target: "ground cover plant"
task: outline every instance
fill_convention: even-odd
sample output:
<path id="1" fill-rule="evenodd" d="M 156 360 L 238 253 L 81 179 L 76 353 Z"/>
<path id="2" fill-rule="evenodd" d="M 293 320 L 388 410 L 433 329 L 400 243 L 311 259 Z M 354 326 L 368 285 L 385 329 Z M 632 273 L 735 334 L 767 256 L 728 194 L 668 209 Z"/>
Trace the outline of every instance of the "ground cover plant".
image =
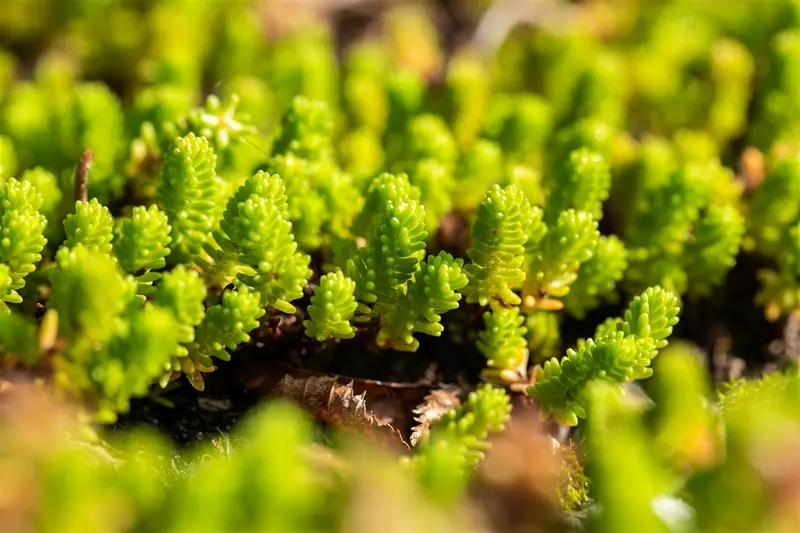
<path id="1" fill-rule="evenodd" d="M 10 0 L 0 11 L 0 526 L 3 531 L 83 532 L 395 531 L 788 532 L 798 528 L 800 402 L 800 128 L 794 123 L 800 101 L 800 3 L 794 0 L 718 4 L 693 0 L 389 2 Z"/>

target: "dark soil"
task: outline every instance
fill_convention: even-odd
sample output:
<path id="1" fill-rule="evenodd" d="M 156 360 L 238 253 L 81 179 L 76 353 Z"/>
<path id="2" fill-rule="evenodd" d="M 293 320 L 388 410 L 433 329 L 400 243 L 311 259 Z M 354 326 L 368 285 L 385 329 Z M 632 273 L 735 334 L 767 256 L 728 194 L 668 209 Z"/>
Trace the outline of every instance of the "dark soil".
<path id="1" fill-rule="evenodd" d="M 236 374 L 236 363 L 229 365 L 222 365 L 206 379 L 206 387 L 204 392 L 197 391 L 186 381 L 182 379 L 176 388 L 160 395 L 174 405 L 170 407 L 151 398 L 144 398 L 133 401 L 130 412 L 120 417 L 117 423 L 109 427 L 112 431 L 128 429 L 139 426 L 151 427 L 172 438 L 177 445 L 187 445 L 215 438 L 230 432 L 242 415 L 252 408 L 260 399 L 258 394 L 247 389 L 240 383 Z"/>

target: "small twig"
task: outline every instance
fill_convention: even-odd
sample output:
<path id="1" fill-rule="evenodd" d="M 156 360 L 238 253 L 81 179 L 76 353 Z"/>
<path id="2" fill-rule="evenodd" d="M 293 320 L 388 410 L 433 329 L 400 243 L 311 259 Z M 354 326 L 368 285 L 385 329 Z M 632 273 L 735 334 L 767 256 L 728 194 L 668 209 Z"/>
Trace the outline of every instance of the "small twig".
<path id="1" fill-rule="evenodd" d="M 93 152 L 87 148 L 83 152 L 76 170 L 75 181 L 75 196 L 76 200 L 84 203 L 88 201 L 88 179 L 89 173 L 93 160 Z"/>

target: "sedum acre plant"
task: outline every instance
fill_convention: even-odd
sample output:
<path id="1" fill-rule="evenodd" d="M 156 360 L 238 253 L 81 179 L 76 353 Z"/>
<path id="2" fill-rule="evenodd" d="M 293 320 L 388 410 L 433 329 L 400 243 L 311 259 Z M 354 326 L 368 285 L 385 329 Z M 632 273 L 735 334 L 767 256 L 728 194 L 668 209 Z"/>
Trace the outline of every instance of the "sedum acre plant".
<path id="1" fill-rule="evenodd" d="M 614 532 L 783 533 L 796 530 L 798 402 L 797 333 L 800 293 L 800 136 L 797 116 L 800 63 L 800 4 L 795 0 L 746 3 L 620 1 L 554 2 L 545 10 L 515 13 L 508 2 L 383 2 L 375 10 L 339 3 L 173 0 L 140 2 L 36 0 L 39 16 L 30 17 L 31 1 L 6 2 L 0 10 L 0 438 L 0 515 L 5 530 L 54 532 L 315 531 Z"/>
<path id="2" fill-rule="evenodd" d="M 50 312 L 57 313 L 58 331 L 67 344 L 59 353 L 55 363 L 57 384 L 96 407 L 100 420 L 113 421 L 117 412 L 128 411 L 130 398 L 143 395 L 155 377 L 161 373 L 178 340 L 173 316 L 164 310 L 137 305 L 134 299 L 136 287 L 134 279 L 122 272 L 115 258 L 99 250 L 77 245 L 72 248 L 63 248 L 57 253 L 58 268 L 52 272 L 53 296 L 48 305 Z"/>
<path id="3" fill-rule="evenodd" d="M 113 246 L 114 252 L 122 268 L 128 273 L 136 275 L 139 283 L 138 294 L 147 294 L 152 292 L 152 283 L 160 278 L 161 274 L 157 270 L 164 268 L 166 264 L 166 257 L 170 254 L 171 230 L 167 215 L 158 209 L 154 204 L 149 207 L 138 206 L 134 208 L 130 218 L 118 219 L 115 225 L 115 233 Z"/>
<path id="4" fill-rule="evenodd" d="M 492 306 L 492 312 L 484 314 L 485 331 L 481 333 L 478 348 L 487 357 L 489 369 L 483 374 L 499 384 L 526 381 L 529 354 L 533 349 L 538 357 L 547 350 L 548 339 L 558 339 L 558 321 L 541 314 L 561 310 L 565 303 L 575 302 L 568 308 L 569 313 L 580 316 L 603 300 L 613 298 L 615 285 L 622 278 L 627 265 L 627 251 L 619 238 L 600 236 L 598 218 L 602 217 L 602 203 L 609 193 L 610 172 L 604 157 L 582 147 L 572 152 L 564 168 L 553 180 L 544 206 L 532 205 L 523 184 L 493 185 L 478 209 L 471 233 L 473 243 L 467 254 L 472 262 L 465 267 L 470 283 L 464 290 L 468 302 Z M 569 297 L 573 284 L 578 291 Z M 519 306 L 519 310 L 506 310 L 510 306 Z M 533 327 L 523 326 L 528 321 Z M 530 317 L 520 316 L 520 311 Z"/>
<path id="5" fill-rule="evenodd" d="M 177 138 L 163 166 L 161 184 L 158 192 L 160 201 L 171 225 L 172 248 L 170 256 L 174 256 L 174 262 L 191 259 L 199 253 L 215 221 L 216 190 L 215 185 L 216 156 L 208 140 L 203 137 L 197 137 L 191 132 L 184 137 Z"/>
<path id="6" fill-rule="evenodd" d="M 229 200 L 218 229 L 212 235 L 204 249 L 211 261 L 200 261 L 214 286 L 224 286 L 239 274 L 241 282 L 259 292 L 263 303 L 286 313 L 292 313 L 296 310 L 289 302 L 302 296 L 303 287 L 312 273 L 308 268 L 309 256 L 297 250 L 297 245 L 291 232 L 292 226 L 288 219 L 289 211 L 283 183 L 280 177 L 260 171 L 239 188 Z"/>
<path id="7" fill-rule="evenodd" d="M 476 344 L 480 351 L 486 356 L 488 369 L 484 370 L 484 374 L 489 380 L 504 382 L 512 382 L 519 381 L 526 375 L 529 350 L 526 336 L 525 317 L 520 314 L 518 306 L 507 309 L 496 307 L 490 311 L 485 312 L 483 316 L 486 329 L 479 333 Z"/>
<path id="8" fill-rule="evenodd" d="M 758 272 L 762 286 L 757 296 L 758 303 L 764 306 L 764 311 L 767 318 L 774 321 L 783 315 L 796 312 L 800 303 L 798 299 L 798 279 L 796 274 L 798 223 L 800 191 L 797 187 L 800 183 L 800 160 L 793 156 L 775 162 L 772 168 L 758 188 L 754 191 L 748 216 L 748 245 L 774 260 L 776 264 L 774 268 L 764 268 Z"/>
<path id="9" fill-rule="evenodd" d="M 501 302 L 510 305 L 520 304 L 522 299 L 512 290 L 520 287 L 525 279 L 523 264 L 525 257 L 525 245 L 528 241 L 530 228 L 533 224 L 535 212 L 526 199 L 512 184 L 503 189 L 495 184 L 482 203 L 471 231 L 473 245 L 467 253 L 471 260 L 470 264 L 465 269 L 470 281 L 466 294 L 468 302 L 486 305 L 495 298 Z"/>
<path id="10" fill-rule="evenodd" d="M 486 439 L 489 433 L 501 431 L 508 420 L 510 409 L 508 398 L 502 390 L 485 385 L 470 393 L 464 405 L 449 411 L 441 418 L 437 420 L 423 436 L 417 446 L 417 452 L 410 461 L 425 484 L 434 489 L 441 480 L 436 480 L 438 462 L 442 462 L 445 456 L 450 455 L 448 462 L 463 472 L 467 472 L 475 467 L 481 459 L 487 447 Z"/>
<path id="11" fill-rule="evenodd" d="M 21 182 L 11 178 L 5 183 L 0 191 L 0 224 L 2 224 L 2 237 L 0 243 L 2 258 L 0 265 L 0 274 L 2 278 L 0 304 L 0 314 L 8 315 L 10 311 L 6 303 L 19 303 L 23 300 L 17 291 L 25 287 L 25 277 L 32 273 L 41 259 L 41 254 L 47 241 L 44 235 L 47 219 L 38 211 L 42 204 L 42 197 L 30 182 L 25 181 Z"/>
<path id="12" fill-rule="evenodd" d="M 688 292 L 698 295 L 708 294 L 712 288 L 722 282 L 726 273 L 734 263 L 744 232 L 744 219 L 734 203 L 737 193 L 730 174 L 716 163 L 702 165 L 689 164 L 672 172 L 662 185 L 651 190 L 641 210 L 631 224 L 626 240 L 630 249 L 630 267 L 626 274 L 626 283 L 634 290 L 656 283 L 681 294 Z M 728 200 L 724 195 L 732 190 L 733 200 Z"/>
<path id="13" fill-rule="evenodd" d="M 304 322 L 307 335 L 320 341 L 335 337 L 343 339 L 352 338 L 355 334 L 355 329 L 350 322 L 358 306 L 354 296 L 356 286 L 354 281 L 346 277 L 341 270 L 321 276 L 320 282 L 313 295 L 308 310 L 309 320 Z"/>
<path id="14" fill-rule="evenodd" d="M 204 302 L 207 292 L 201 277 L 194 271 L 180 265 L 170 272 L 165 273 L 156 286 L 151 301 L 153 305 L 169 310 L 175 318 L 176 324 L 178 343 L 168 368 L 169 372 L 165 374 L 165 378 L 171 377 L 173 371 L 180 371 L 184 368 L 181 358 L 191 355 L 189 349 L 195 339 L 195 329 L 203 320 L 206 312 Z M 193 368 L 187 363 L 186 369 L 193 372 Z M 162 378 L 162 385 L 167 384 Z"/>
<path id="15" fill-rule="evenodd" d="M 416 351 L 420 343 L 414 336 L 415 332 L 439 337 L 445 329 L 441 324 L 441 314 L 456 309 L 461 296 L 457 291 L 464 288 L 468 282 L 466 275 L 462 271 L 463 260 L 455 259 L 449 254 L 442 252 L 436 256 L 429 256 L 427 260 L 420 262 L 413 280 L 407 284 L 405 297 L 397 302 L 382 318 L 382 324 L 377 339 L 378 345 L 388 345 L 400 350 Z"/>
<path id="16" fill-rule="evenodd" d="M 539 403 L 546 413 L 550 413 L 563 424 L 576 425 L 579 418 L 586 418 L 587 400 L 584 391 L 587 383 L 597 378 L 620 384 L 652 376 L 650 362 L 667 343 L 666 339 L 677 322 L 679 308 L 676 296 L 659 288 L 652 288 L 633 299 L 622 319 L 610 319 L 599 326 L 593 338 L 579 343 L 577 349 L 570 349 L 562 360 L 552 359 L 537 370 L 535 385 L 528 389 L 529 394 Z"/>

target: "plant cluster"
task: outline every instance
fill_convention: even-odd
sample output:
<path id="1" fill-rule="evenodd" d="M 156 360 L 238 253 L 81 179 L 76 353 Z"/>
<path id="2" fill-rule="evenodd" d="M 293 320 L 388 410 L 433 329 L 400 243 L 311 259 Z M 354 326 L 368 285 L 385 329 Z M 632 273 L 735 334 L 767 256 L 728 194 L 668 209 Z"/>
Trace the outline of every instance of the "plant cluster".
<path id="1" fill-rule="evenodd" d="M 153 0 L 139 4 L 110 0 L 17 0 L 0 12 L 0 364 L 11 374 L 52 392 L 61 417 L 37 433 L 17 415 L 35 407 L 0 378 L 0 402 L 19 402 L 0 429 L 10 468 L 0 468 L 0 485 L 13 481 L 0 509 L 14 529 L 52 531 L 375 531 L 395 522 L 400 530 L 564 531 L 579 524 L 590 531 L 792 531 L 798 474 L 781 475 L 781 460 L 792 465 L 793 431 L 798 422 L 797 374 L 791 361 L 762 379 L 718 384 L 716 399 L 695 349 L 666 339 L 681 333 L 680 309 L 715 309 L 721 290 L 734 293 L 743 273 L 733 267 L 742 256 L 763 266 L 754 302 L 771 321 L 800 314 L 800 127 L 793 112 L 800 107 L 800 2 L 775 0 L 756 9 L 679 0 L 553 3 L 573 27 L 562 32 L 543 21 L 518 21 L 499 39 L 486 33 L 505 3 L 470 1 L 457 8 L 475 32 L 470 43 L 448 52 L 426 6 L 403 3 L 380 7 L 378 30 L 343 44 L 329 25 L 306 23 L 301 8 L 287 27 L 278 8 L 255 1 Z M 219 365 L 246 366 L 254 360 L 338 370 L 358 360 L 357 376 L 385 365 L 387 374 L 416 384 L 370 380 L 363 396 L 352 391 L 305 403 L 328 427 L 318 432 L 292 407 L 274 403 L 251 417 L 232 452 L 203 447 L 197 457 L 180 457 L 156 436 L 108 430 L 139 404 L 168 403 L 163 394 L 204 391 Z M 413 444 L 400 460 L 348 433 L 338 408 L 370 422 L 364 432 L 387 429 Z M 430 385 L 424 404 L 366 411 L 375 388 L 402 388 L 388 403 Z M 396 490 L 397 506 L 376 502 L 370 482 Z M 30 489 L 39 492 L 17 511 L 8 504 Z M 446 388 L 444 376 L 458 378 L 460 396 Z M 529 411 L 552 423 L 549 428 L 524 418 Z M 545 433 L 562 426 L 560 443 Z M 44 15 L 29 17 L 34 2 Z"/>

